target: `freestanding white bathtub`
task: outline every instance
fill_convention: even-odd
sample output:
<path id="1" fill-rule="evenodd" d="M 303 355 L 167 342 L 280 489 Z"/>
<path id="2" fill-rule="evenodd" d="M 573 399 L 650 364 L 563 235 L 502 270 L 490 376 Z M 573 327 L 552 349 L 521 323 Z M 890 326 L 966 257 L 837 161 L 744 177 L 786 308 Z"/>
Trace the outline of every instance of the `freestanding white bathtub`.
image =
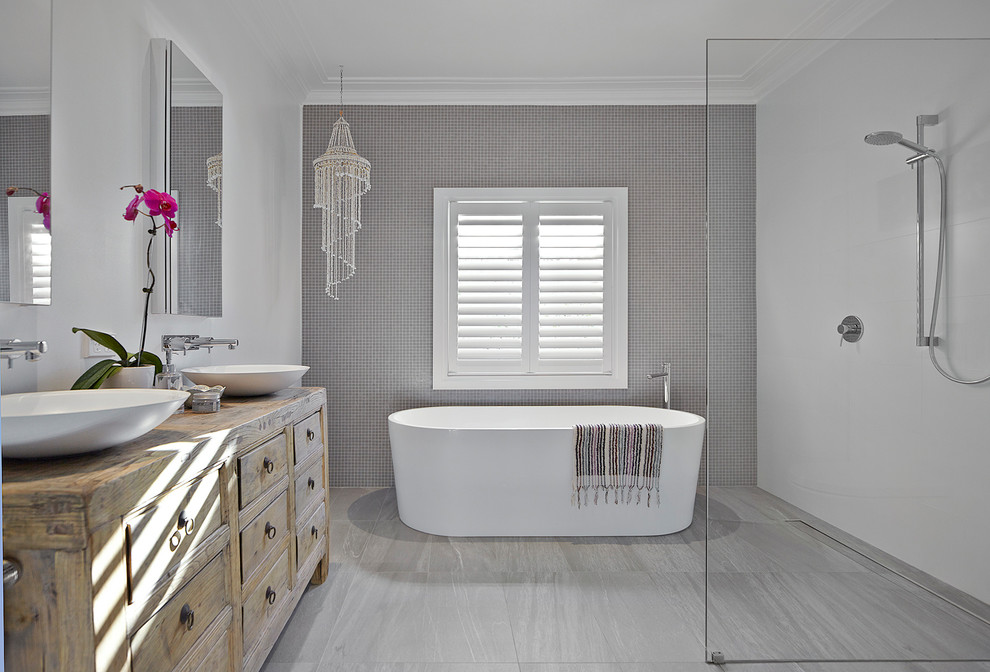
<path id="1" fill-rule="evenodd" d="M 632 406 L 480 406 L 476 407 L 429 407 L 400 411 L 389 415 L 389 431 L 400 520 L 410 527 L 428 533 L 449 536 L 622 536 L 671 534 L 689 526 L 692 520 L 705 424 L 703 417 L 680 411 Z M 578 507 L 572 505 L 573 425 L 594 423 L 611 424 L 656 423 L 664 427 L 659 508 L 654 500 L 648 508 L 644 497 L 639 505 L 612 502 Z"/>

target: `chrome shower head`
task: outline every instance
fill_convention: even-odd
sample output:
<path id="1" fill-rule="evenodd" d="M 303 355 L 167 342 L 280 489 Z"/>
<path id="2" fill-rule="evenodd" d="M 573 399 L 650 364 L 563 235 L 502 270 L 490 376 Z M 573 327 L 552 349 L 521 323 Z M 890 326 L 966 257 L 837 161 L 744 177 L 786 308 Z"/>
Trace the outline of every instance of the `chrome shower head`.
<path id="1" fill-rule="evenodd" d="M 864 137 L 864 141 L 868 144 L 872 145 L 881 146 L 893 144 L 900 142 L 903 138 L 903 134 L 893 131 L 878 131 L 869 134 Z"/>
<path id="2" fill-rule="evenodd" d="M 877 146 L 881 146 L 895 144 L 899 144 L 926 157 L 931 156 L 937 156 L 936 151 L 912 141 L 905 139 L 901 133 L 894 131 L 878 131 L 866 135 L 863 140 L 868 144 Z"/>

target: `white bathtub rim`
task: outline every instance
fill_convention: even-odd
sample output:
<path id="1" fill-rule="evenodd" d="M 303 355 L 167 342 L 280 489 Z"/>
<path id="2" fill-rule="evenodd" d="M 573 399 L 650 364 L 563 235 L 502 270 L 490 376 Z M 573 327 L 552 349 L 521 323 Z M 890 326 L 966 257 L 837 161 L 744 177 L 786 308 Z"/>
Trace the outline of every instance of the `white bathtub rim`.
<path id="1" fill-rule="evenodd" d="M 606 409 L 617 409 L 641 411 L 652 410 L 673 414 L 676 419 L 671 423 L 655 422 L 666 429 L 679 430 L 705 425 L 706 419 L 702 416 L 686 411 L 647 406 L 632 406 L 609 404 L 588 405 L 566 404 L 552 405 L 507 405 L 447 406 L 443 405 L 416 407 L 393 412 L 388 417 L 388 423 L 430 430 L 457 431 L 533 431 L 570 429 L 581 422 L 535 426 L 492 426 L 480 424 L 458 424 L 452 427 L 451 423 L 443 424 L 438 420 L 430 422 L 430 418 L 416 420 L 417 415 L 430 415 L 443 411 L 468 414 L 472 411 L 484 412 L 497 409 L 558 409 L 562 408 L 587 410 L 590 415 L 592 411 Z M 620 423 L 593 423 L 597 424 L 622 424 Z M 647 424 L 640 420 L 637 424 Z"/>

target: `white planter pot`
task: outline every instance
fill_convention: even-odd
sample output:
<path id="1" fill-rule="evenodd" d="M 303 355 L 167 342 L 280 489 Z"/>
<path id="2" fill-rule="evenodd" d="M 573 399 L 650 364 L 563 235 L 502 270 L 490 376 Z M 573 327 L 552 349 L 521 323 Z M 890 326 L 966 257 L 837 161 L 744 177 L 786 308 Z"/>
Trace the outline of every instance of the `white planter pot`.
<path id="1" fill-rule="evenodd" d="M 149 389 L 153 387 L 155 372 L 155 367 L 151 365 L 137 367 L 123 367 L 115 374 L 109 378 L 103 383 L 102 388 L 138 388 Z"/>

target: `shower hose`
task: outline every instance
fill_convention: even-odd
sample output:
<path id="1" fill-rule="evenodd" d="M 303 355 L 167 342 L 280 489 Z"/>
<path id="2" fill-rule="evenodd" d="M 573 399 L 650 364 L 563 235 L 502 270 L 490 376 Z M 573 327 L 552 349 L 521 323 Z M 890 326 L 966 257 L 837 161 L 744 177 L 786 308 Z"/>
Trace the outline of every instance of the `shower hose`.
<path id="1" fill-rule="evenodd" d="M 939 239 L 935 287 L 933 300 L 932 313 L 929 331 L 928 348 L 930 358 L 936 370 L 945 378 L 955 383 L 970 385 L 975 385 L 990 381 L 990 375 L 977 379 L 964 379 L 953 376 L 944 369 L 937 360 L 935 349 L 935 333 L 941 293 L 945 254 L 945 243 L 947 235 L 947 202 L 948 198 L 947 189 L 947 176 L 945 167 L 941 158 L 936 155 L 932 155 L 938 165 L 940 176 L 941 194 Z"/>

